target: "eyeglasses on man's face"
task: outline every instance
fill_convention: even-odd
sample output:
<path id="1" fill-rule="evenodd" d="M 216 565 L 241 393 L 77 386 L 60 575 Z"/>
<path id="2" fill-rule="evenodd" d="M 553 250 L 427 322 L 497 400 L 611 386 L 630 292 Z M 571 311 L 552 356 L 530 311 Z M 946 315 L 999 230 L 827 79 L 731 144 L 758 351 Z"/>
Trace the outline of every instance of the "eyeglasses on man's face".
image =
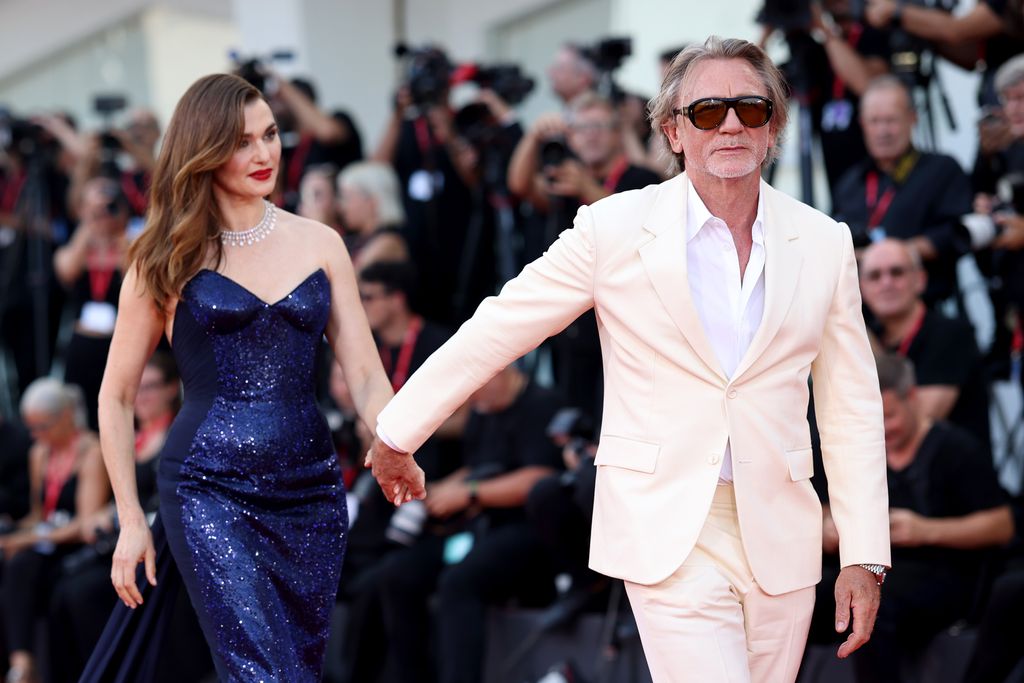
<path id="1" fill-rule="evenodd" d="M 672 109 L 673 116 L 683 115 L 687 117 L 695 127 L 701 130 L 710 130 L 718 128 L 725 120 L 730 109 L 734 110 L 740 122 L 747 128 L 758 128 L 767 124 L 773 115 L 773 103 L 770 99 L 760 96 L 744 96 L 731 98 L 701 98 L 682 108 Z"/>

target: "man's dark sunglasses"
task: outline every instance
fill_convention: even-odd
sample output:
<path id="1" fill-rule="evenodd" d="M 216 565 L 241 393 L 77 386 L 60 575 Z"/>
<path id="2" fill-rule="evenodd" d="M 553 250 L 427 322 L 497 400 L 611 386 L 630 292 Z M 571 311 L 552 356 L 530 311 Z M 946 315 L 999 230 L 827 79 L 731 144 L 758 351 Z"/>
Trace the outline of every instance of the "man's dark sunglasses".
<path id="1" fill-rule="evenodd" d="M 773 102 L 767 98 L 759 96 L 746 96 L 730 98 L 702 98 L 681 109 L 672 109 L 673 115 L 686 115 L 695 127 L 701 130 L 711 130 L 717 128 L 724 122 L 729 109 L 733 109 L 741 123 L 748 128 L 757 128 L 766 125 L 771 119 L 773 112 Z"/>

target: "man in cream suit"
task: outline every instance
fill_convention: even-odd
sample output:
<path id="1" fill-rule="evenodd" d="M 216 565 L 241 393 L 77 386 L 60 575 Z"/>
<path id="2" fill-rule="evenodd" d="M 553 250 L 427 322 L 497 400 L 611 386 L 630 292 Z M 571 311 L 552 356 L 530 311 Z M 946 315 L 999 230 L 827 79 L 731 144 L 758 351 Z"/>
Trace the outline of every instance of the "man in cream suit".
<path id="1" fill-rule="evenodd" d="M 843 570 L 836 584 L 836 629 L 853 631 L 838 653 L 843 658 L 869 639 L 889 555 L 886 477 L 881 403 L 873 359 L 864 328 L 852 242 L 847 227 L 769 187 L 759 175 L 786 123 L 786 101 L 781 75 L 759 48 L 745 41 L 712 39 L 677 56 L 653 105 L 652 119 L 685 172 L 662 184 L 609 197 L 579 211 L 574 226 L 475 314 L 412 378 L 378 417 L 378 437 L 368 458 L 386 494 L 397 504 L 423 494 L 422 480 L 410 454 L 485 380 L 592 307 L 596 310 L 604 357 L 605 393 L 591 549 L 591 568 L 625 581 L 654 682 L 792 682 L 797 675 L 821 567 L 821 509 L 810 482 L 813 466 L 806 412 L 811 374 L 833 515 L 840 534 Z"/>

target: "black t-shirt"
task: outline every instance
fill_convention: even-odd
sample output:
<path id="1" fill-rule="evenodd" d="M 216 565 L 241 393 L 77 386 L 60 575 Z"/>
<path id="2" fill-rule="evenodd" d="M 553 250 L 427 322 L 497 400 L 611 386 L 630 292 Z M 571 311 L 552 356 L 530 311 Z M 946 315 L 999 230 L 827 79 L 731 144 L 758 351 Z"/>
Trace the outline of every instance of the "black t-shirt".
<path id="1" fill-rule="evenodd" d="M 330 116 L 342 124 L 348 134 L 338 143 L 324 143 L 307 133 L 300 136 L 298 144 L 283 151 L 285 206 L 291 210 L 297 206 L 301 179 L 309 168 L 329 164 L 340 170 L 350 164 L 363 158 L 362 141 L 354 121 L 345 111 L 335 111 Z"/>
<path id="2" fill-rule="evenodd" d="M 546 429 L 552 418 L 562 404 L 555 393 L 530 381 L 514 402 L 506 409 L 500 412 L 487 414 L 472 411 L 467 422 L 463 440 L 465 465 L 469 470 L 470 478 L 487 479 L 530 466 L 538 466 L 562 469 L 563 465 L 559 450 L 547 436 Z M 524 509 L 520 508 L 490 509 L 485 511 L 492 523 L 504 523 L 524 520 Z"/>
<path id="3" fill-rule="evenodd" d="M 849 224 L 856 246 L 865 246 L 870 242 L 872 229 L 881 227 L 885 236 L 899 239 L 926 236 L 939 252 L 937 258 L 926 262 L 928 283 L 924 298 L 929 305 L 953 295 L 956 285 L 956 261 L 967 249 L 967 245 L 959 230 L 961 216 L 971 212 L 973 199 L 969 179 L 955 159 L 947 155 L 921 152 L 913 166 L 901 183 L 877 168 L 872 159 L 868 158 L 848 170 L 839 181 L 835 195 L 834 218 Z M 875 225 L 868 225 L 873 206 L 881 206 L 891 188 L 893 192 L 891 202 Z M 877 177 L 877 189 L 870 208 L 869 180 Z"/>
<path id="4" fill-rule="evenodd" d="M 405 381 L 439 348 L 446 342 L 451 335 L 447 329 L 429 321 L 424 321 L 414 343 L 407 368 L 402 366 L 402 347 L 388 347 L 378 346 L 388 379 L 394 381 L 396 373 L 405 373 Z M 453 471 L 460 463 L 451 461 L 452 448 L 445 448 L 438 437 L 432 437 L 416 452 L 416 460 L 425 473 L 427 481 L 435 481 Z"/>
<path id="5" fill-rule="evenodd" d="M 931 518 L 955 517 L 993 508 L 1009 502 L 1007 496 L 1000 486 L 990 458 L 971 435 L 948 423 L 937 422 L 929 431 L 920 445 L 913 461 L 901 471 L 887 470 L 890 509 L 905 508 Z M 894 571 L 904 562 L 928 564 L 970 574 L 986 554 L 982 551 L 961 550 L 929 546 L 914 548 L 891 548 Z"/>
<path id="6" fill-rule="evenodd" d="M 993 301 L 1004 299 L 1014 303 L 1024 311 L 1024 249 L 1021 250 L 985 250 L 977 253 L 976 258 L 981 269 L 987 276 L 991 277 L 990 286 L 998 285 L 1001 291 L 993 293 Z M 1018 140 L 1013 143 L 1005 150 L 989 156 L 978 155 L 972 177 L 975 192 L 994 194 L 999 180 L 1008 173 L 1024 173 L 1024 141 Z"/>
<path id="7" fill-rule="evenodd" d="M 29 513 L 30 501 L 29 468 L 29 452 L 31 445 L 30 436 L 22 425 L 0 418 L 0 517 L 6 516 L 13 520 L 17 520 Z"/>
<path id="8" fill-rule="evenodd" d="M 991 442 L 989 419 L 989 405 L 983 357 L 978 349 L 972 327 L 966 321 L 949 318 L 937 312 L 929 311 L 925 315 L 920 328 L 908 347 L 907 358 L 913 363 L 918 386 L 941 385 L 956 386 L 960 391 L 957 401 L 948 417 L 948 421 L 966 430 L 979 440 L 986 453 L 990 452 Z"/>

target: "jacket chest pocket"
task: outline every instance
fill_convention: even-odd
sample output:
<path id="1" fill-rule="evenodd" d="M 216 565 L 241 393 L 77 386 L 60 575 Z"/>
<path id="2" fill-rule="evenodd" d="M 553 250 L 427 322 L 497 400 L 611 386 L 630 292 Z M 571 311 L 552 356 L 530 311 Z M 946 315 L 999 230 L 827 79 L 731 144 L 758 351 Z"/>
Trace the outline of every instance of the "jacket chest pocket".
<path id="1" fill-rule="evenodd" d="M 649 474 L 655 472 L 660 449 L 660 445 L 617 436 L 602 435 L 595 461 L 595 466 L 611 466 Z"/>

